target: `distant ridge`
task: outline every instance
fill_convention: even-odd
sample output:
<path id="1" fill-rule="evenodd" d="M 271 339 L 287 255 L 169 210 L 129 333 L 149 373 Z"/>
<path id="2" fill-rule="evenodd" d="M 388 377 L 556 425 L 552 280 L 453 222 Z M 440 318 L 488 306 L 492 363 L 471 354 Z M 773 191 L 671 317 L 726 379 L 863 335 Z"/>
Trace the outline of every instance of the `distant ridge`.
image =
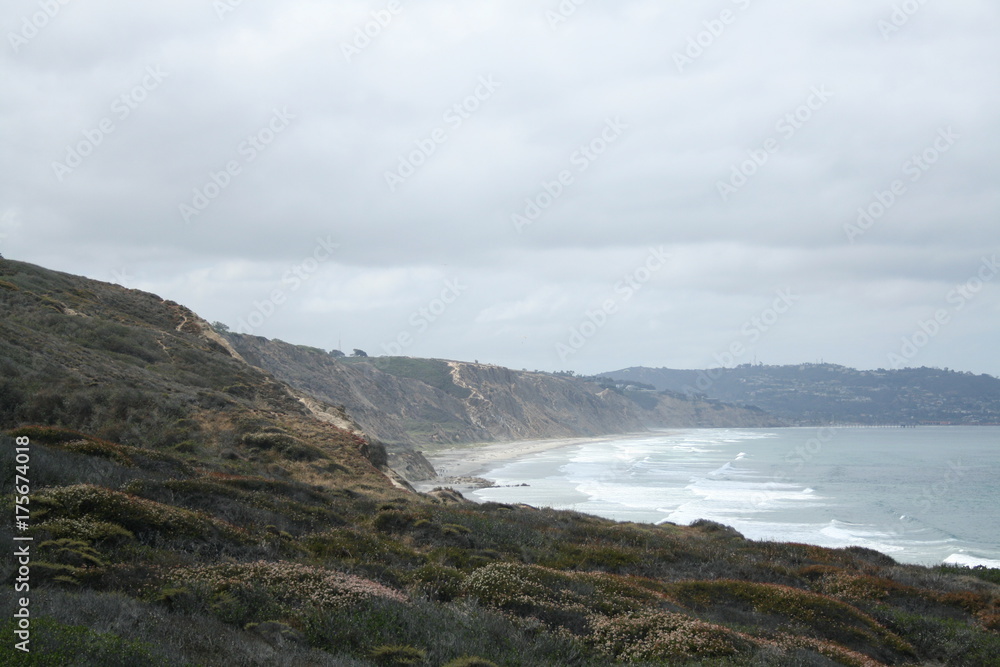
<path id="1" fill-rule="evenodd" d="M 735 403 L 753 405 L 771 414 L 799 424 L 951 424 L 974 425 L 1000 424 L 1000 379 L 992 376 L 929 368 L 858 370 L 834 364 L 808 364 L 776 366 L 746 364 L 735 367 L 699 370 L 635 367 L 604 373 L 599 376 L 623 382 L 637 382 L 650 385 L 661 391 L 673 391 Z"/>

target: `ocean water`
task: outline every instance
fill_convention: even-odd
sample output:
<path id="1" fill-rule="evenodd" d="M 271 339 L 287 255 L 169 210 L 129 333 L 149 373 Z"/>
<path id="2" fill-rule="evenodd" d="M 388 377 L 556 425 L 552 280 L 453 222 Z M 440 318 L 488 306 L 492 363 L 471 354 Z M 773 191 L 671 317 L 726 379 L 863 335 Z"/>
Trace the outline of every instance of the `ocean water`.
<path id="1" fill-rule="evenodd" d="M 472 493 L 480 501 L 513 502 L 580 511 L 622 521 L 688 523 L 703 518 L 730 525 L 750 539 L 796 542 L 832 547 L 861 546 L 881 551 L 901 562 L 929 565 L 946 563 L 1000 568 L 1000 427 L 939 427 L 902 429 L 824 428 L 676 430 L 602 440 L 550 450 L 505 463 L 479 475 L 500 485 Z"/>

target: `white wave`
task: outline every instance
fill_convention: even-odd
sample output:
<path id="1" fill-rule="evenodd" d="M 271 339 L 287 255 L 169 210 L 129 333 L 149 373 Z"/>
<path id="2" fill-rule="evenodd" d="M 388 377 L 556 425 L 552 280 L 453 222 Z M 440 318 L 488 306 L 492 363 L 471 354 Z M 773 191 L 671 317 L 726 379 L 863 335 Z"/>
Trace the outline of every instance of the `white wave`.
<path id="1" fill-rule="evenodd" d="M 672 449 L 677 452 L 694 453 L 710 453 L 711 450 L 695 446 L 693 445 L 683 444 L 681 445 L 674 445 Z"/>
<path id="2" fill-rule="evenodd" d="M 713 480 L 721 478 L 723 479 L 727 479 L 732 475 L 737 475 L 743 472 L 733 467 L 731 463 L 727 462 L 722 466 L 715 470 L 709 473 L 706 477 Z"/>
<path id="3" fill-rule="evenodd" d="M 958 553 L 949 556 L 942 561 L 946 564 L 973 567 L 981 566 L 989 568 L 1000 569 L 1000 560 L 981 558 L 962 553 Z"/>
<path id="4" fill-rule="evenodd" d="M 827 525 L 820 530 L 821 534 L 841 544 L 836 546 L 859 546 L 876 550 L 884 553 L 904 551 L 904 547 L 884 541 L 892 538 L 893 534 L 885 531 L 876 529 L 872 526 L 867 526 L 845 522 L 834 519 Z"/>

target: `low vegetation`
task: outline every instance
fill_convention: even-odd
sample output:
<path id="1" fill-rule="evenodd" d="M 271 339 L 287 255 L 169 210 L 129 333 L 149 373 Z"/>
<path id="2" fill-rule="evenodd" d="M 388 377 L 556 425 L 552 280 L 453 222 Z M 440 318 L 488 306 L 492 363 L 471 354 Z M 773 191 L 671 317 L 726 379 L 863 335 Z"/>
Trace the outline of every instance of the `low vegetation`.
<path id="1" fill-rule="evenodd" d="M 1 326 L 0 468 L 5 516 L 13 513 L 14 437 L 31 440 L 32 654 L 21 654 L 9 640 L 0 645 L 0 665 L 421 665 L 437 667 L 651 665 L 1000 665 L 1000 573 L 992 570 L 901 565 L 875 551 L 747 541 L 731 529 L 705 520 L 689 526 L 618 523 L 583 514 L 492 503 L 473 505 L 452 494 L 418 494 L 393 486 L 376 467 L 382 459 L 365 439 L 314 419 L 284 386 L 234 358 L 191 325 L 193 315 L 149 296 L 0 261 Z M 106 344 L 80 332 L 98 324 L 85 319 L 116 321 Z M 5 587 L 17 576 L 9 557 L 0 566 Z M 13 544 L 10 523 L 0 525 L 0 543 Z M 142 356 L 113 340 L 135 341 Z M 9 639 L 15 626 L 9 619 L 0 624 Z"/>
<path id="2" fill-rule="evenodd" d="M 693 526 L 621 524 L 582 514 L 503 505 L 452 503 L 344 478 L 340 484 L 316 484 L 213 471 L 182 454 L 138 453 L 125 446 L 67 447 L 78 440 L 40 428 L 21 428 L 17 433 L 39 434 L 32 449 L 54 465 L 82 457 L 119 466 L 131 478 L 113 477 L 113 488 L 88 481 L 86 465 L 60 471 L 61 483 L 38 489 L 34 495 L 36 649 L 54 655 L 85 655 L 84 664 L 176 665 L 228 664 L 217 643 L 239 645 L 244 664 L 414 665 L 799 664 L 890 665 L 998 665 L 1000 592 L 994 571 L 906 566 L 864 549 L 830 550 L 805 545 L 751 542 L 709 521 Z M 4 646 L 0 661 L 14 659 L 11 646 Z M 9 460 L 12 440 L 4 438 L 2 451 Z"/>

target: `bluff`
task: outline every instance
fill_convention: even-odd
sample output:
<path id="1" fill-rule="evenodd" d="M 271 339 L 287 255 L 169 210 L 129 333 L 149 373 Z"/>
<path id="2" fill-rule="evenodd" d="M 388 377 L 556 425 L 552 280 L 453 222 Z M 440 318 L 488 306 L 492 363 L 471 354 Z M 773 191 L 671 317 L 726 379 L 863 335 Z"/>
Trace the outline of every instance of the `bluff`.
<path id="1" fill-rule="evenodd" d="M 334 357 L 322 350 L 259 337 L 229 333 L 225 338 L 242 357 L 284 382 L 327 403 L 340 407 L 369 435 L 391 444 L 418 445 L 600 435 L 640 431 L 658 427 L 757 427 L 777 425 L 779 421 L 760 411 L 702 399 L 649 391 L 625 389 L 583 379 L 539 372 L 519 371 L 488 364 L 402 357 L 356 358 Z"/>

